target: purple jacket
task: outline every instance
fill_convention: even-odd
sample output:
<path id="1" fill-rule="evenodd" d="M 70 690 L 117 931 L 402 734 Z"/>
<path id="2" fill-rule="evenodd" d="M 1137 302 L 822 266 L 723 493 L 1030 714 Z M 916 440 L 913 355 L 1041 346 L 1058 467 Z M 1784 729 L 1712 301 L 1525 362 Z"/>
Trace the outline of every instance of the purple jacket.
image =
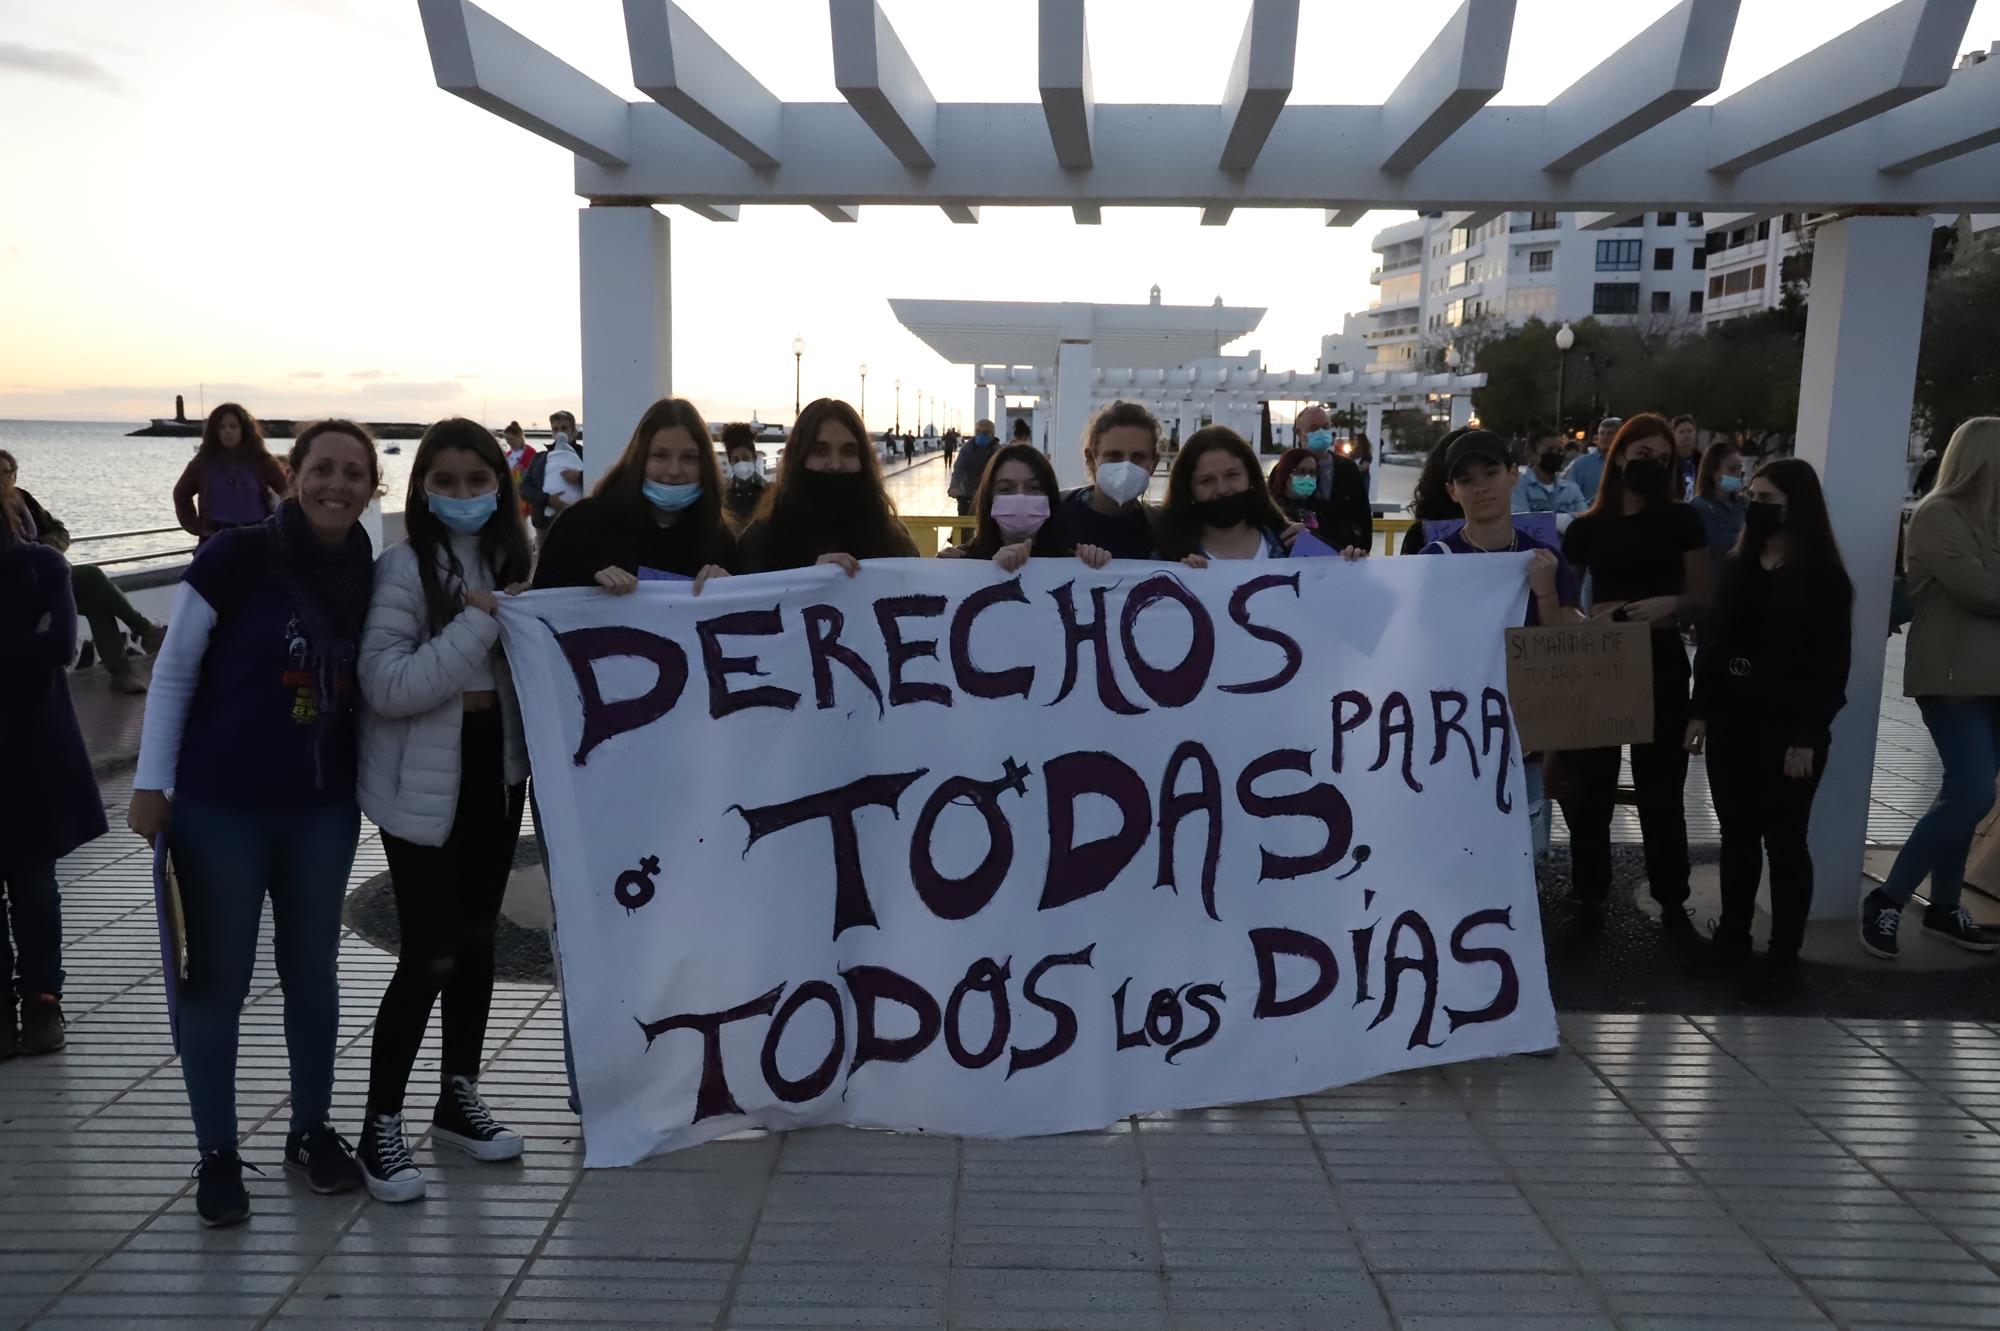
<path id="1" fill-rule="evenodd" d="M 54 861 L 107 831 L 105 812 L 68 689 L 67 667 L 75 650 L 77 622 L 68 562 L 52 547 L 15 545 L 0 549 L 0 755 L 0 870 L 11 871 Z M 44 614 L 50 619 L 47 631 L 37 631 Z"/>

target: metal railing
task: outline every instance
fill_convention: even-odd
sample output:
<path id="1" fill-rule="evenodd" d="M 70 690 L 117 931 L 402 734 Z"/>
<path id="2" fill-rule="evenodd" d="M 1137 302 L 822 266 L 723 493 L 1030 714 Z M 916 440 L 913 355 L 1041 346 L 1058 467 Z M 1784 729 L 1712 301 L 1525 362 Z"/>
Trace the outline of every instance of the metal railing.
<path id="1" fill-rule="evenodd" d="M 178 533 L 183 533 L 184 529 L 177 525 L 162 527 L 73 536 L 68 539 L 70 550 L 79 545 Z M 184 547 L 81 561 L 71 560 L 98 567 L 108 567 L 165 558 L 183 557 L 193 554 L 195 545 Z"/>

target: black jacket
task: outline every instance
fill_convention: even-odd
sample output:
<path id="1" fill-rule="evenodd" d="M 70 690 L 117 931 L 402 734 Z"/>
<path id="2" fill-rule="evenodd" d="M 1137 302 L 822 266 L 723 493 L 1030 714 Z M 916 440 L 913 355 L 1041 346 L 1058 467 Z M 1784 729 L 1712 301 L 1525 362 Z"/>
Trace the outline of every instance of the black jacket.
<path id="1" fill-rule="evenodd" d="M 1781 736 L 1789 746 L 1816 748 L 1827 744 L 1833 719 L 1844 706 L 1851 658 L 1852 593 L 1843 576 L 1833 571 L 1779 568 L 1771 571 L 1732 554 L 1724 564 L 1706 638 L 1695 662 L 1690 717 L 1718 726 L 1755 726 Z"/>
<path id="2" fill-rule="evenodd" d="M 683 521 L 662 527 L 644 510 L 637 511 L 609 496 L 588 496 L 556 515 L 542 543 L 532 583 L 536 589 L 556 587 L 592 587 L 600 570 L 614 566 L 636 575 L 641 567 L 693 577 L 704 565 L 713 564 L 737 573 L 736 541 L 725 526 L 699 540 L 691 522 Z"/>

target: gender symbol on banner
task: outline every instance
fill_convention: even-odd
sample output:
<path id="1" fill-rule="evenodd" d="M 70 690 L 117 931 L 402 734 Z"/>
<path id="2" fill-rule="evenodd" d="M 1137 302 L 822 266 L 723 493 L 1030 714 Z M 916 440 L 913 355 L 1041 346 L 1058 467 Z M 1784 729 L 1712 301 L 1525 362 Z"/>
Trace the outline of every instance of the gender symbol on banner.
<path id="1" fill-rule="evenodd" d="M 616 881 L 613 895 L 629 914 L 650 902 L 656 893 L 652 878 L 660 871 L 660 862 L 657 856 L 649 855 L 641 859 L 637 868 L 623 872 Z"/>

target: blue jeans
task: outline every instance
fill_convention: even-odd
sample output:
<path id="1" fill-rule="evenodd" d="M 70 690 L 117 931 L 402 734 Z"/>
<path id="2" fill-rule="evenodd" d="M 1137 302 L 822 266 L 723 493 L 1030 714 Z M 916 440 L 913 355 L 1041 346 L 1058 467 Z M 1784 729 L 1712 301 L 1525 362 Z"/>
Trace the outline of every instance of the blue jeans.
<path id="1" fill-rule="evenodd" d="M 1897 906 L 1907 905 L 1918 885 L 1929 876 L 1931 906 L 1942 911 L 1958 907 L 1967 857 L 1976 828 L 1995 803 L 1996 777 L 2000 777 L 2000 698 L 1919 697 L 1916 701 L 1935 744 L 1943 771 L 1941 788 L 1931 807 L 1915 825 L 1881 889 Z"/>
<path id="2" fill-rule="evenodd" d="M 284 995 L 284 1025 L 290 1068 L 292 1129 L 301 1130 L 328 1122 L 338 1024 L 338 948 L 342 905 L 358 839 L 359 813 L 355 803 L 274 809 L 228 806 L 183 799 L 174 803 L 169 837 L 186 919 L 189 976 L 181 983 L 179 1006 L 182 1068 L 200 1150 L 235 1149 L 238 1139 L 235 1081 L 240 1017 L 256 964 L 264 898 L 271 898 L 276 966 Z"/>
<path id="3" fill-rule="evenodd" d="M 0 960 L 0 996 L 10 1001 L 17 995 L 22 999 L 40 995 L 61 996 L 64 977 L 61 961 L 62 932 L 59 889 L 53 860 L 0 872 Z"/>

